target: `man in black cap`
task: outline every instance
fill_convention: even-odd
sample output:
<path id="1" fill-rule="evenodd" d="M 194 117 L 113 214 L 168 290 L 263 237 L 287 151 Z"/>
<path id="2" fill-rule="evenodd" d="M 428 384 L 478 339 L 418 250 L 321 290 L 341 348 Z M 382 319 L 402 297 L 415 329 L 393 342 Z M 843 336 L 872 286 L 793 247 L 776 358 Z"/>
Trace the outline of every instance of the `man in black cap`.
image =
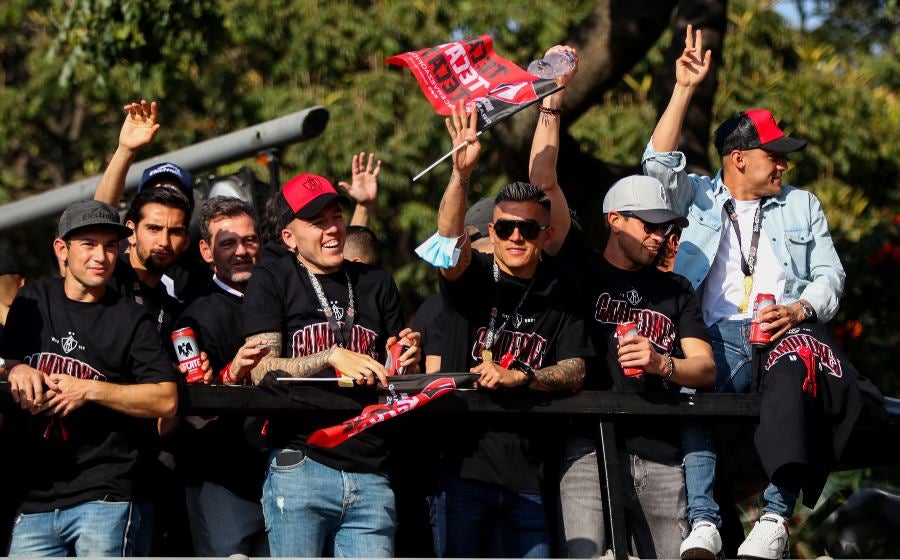
<path id="1" fill-rule="evenodd" d="M 833 354 L 821 325 L 836 315 L 846 275 L 833 245 L 823 209 L 814 194 L 782 184 L 782 175 L 788 168 L 786 154 L 804 149 L 807 142 L 785 135 L 767 109 L 746 110 L 721 124 L 714 136 L 723 167 L 713 178 L 686 173 L 684 153 L 676 151 L 692 94 L 709 71 L 712 55 L 703 51 L 701 33 L 688 26 L 683 54 L 676 63 L 676 86 L 642 158 L 645 173 L 660 180 L 673 200 L 673 208 L 691 220 L 682 235 L 674 271 L 690 280 L 700 297 L 704 320 L 709 329 L 718 371 L 717 391 L 746 391 L 751 383 L 751 346 L 748 339 L 754 303 L 758 294 L 772 294 L 776 304 L 766 307 L 757 318 L 772 340 L 772 348 L 763 355 L 763 411 L 756 437 L 757 449 L 771 481 L 765 492 L 765 512 L 738 550 L 738 556 L 779 559 L 787 541 L 786 526 L 803 485 L 805 503 L 813 504 L 833 458 L 814 461 L 813 430 L 806 425 L 803 412 L 815 403 L 815 383 L 804 382 L 801 371 L 785 370 L 800 363 L 794 351 L 775 353 L 782 343 L 802 335 L 822 362 Z M 709 436 L 702 429 L 685 431 L 685 468 L 692 533 L 682 546 L 682 557 L 713 557 L 720 549 L 718 508 L 711 495 L 716 460 Z M 824 377 L 833 391 L 857 391 L 856 376 L 836 376 L 833 371 Z M 848 411 L 834 411 L 842 427 L 854 422 L 859 408 L 848 405 Z M 842 428 L 835 427 L 835 440 L 826 455 L 839 455 L 846 438 Z M 789 360 L 778 359 L 786 353 L 791 355 Z M 833 428 L 830 421 L 818 425 Z"/>
<path id="2" fill-rule="evenodd" d="M 26 286 L 12 305 L 0 346 L 13 399 L 32 416 L 29 425 L 29 451 L 17 473 L 17 484 L 25 490 L 12 536 L 10 556 L 120 556 L 133 554 L 135 538 L 141 524 L 138 489 L 143 465 L 156 437 L 156 417 L 173 417 L 178 406 L 174 371 L 146 309 L 106 287 L 114 268 L 119 240 L 131 234 L 111 206 L 97 201 L 84 201 L 71 204 L 62 215 L 53 245 L 57 258 L 65 265 L 65 277 L 48 279 Z"/>

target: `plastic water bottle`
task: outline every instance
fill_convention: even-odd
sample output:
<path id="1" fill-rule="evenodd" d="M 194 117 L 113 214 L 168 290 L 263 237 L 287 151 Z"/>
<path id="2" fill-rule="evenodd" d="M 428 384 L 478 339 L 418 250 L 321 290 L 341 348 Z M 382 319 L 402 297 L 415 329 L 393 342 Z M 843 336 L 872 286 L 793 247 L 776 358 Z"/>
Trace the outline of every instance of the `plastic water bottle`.
<path id="1" fill-rule="evenodd" d="M 529 73 L 544 79 L 554 79 L 570 72 L 574 69 L 575 63 L 574 57 L 571 53 L 564 51 L 554 51 L 545 56 L 544 58 L 532 61 L 529 65 L 527 69 Z"/>

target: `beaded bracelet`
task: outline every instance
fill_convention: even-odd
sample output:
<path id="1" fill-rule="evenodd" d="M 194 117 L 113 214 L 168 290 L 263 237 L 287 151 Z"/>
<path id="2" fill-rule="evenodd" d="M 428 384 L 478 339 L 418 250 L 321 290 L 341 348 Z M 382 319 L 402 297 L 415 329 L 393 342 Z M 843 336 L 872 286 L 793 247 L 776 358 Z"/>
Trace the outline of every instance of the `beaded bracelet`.
<path id="1" fill-rule="evenodd" d="M 559 117 L 562 113 L 562 111 L 558 109 L 553 109 L 549 108 L 539 105 L 538 108 L 539 112 L 543 114 L 550 115 L 554 117 Z"/>

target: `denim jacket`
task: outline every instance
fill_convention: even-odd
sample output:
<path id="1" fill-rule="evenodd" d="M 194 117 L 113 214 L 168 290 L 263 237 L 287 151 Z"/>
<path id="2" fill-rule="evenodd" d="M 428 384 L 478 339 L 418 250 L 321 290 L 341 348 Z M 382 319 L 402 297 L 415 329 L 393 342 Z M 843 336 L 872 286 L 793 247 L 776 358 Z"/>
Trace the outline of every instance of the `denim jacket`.
<path id="1" fill-rule="evenodd" d="M 784 266 L 786 278 L 782 303 L 792 303 L 800 299 L 808 301 L 815 310 L 820 321 L 827 322 L 837 313 L 846 275 L 834 247 L 823 210 L 817 198 L 809 192 L 785 185 L 779 196 L 767 199 L 763 205 L 762 231 L 769 239 L 775 254 Z M 723 236 L 724 204 L 732 196 L 723 182 L 721 169 L 714 178 L 685 173 L 685 155 L 680 152 L 656 152 L 650 141 L 642 157 L 644 173 L 660 180 L 669 192 L 673 210 L 688 217 L 690 223 L 682 234 L 675 264 L 675 272 L 687 278 L 696 290 L 707 276 Z"/>

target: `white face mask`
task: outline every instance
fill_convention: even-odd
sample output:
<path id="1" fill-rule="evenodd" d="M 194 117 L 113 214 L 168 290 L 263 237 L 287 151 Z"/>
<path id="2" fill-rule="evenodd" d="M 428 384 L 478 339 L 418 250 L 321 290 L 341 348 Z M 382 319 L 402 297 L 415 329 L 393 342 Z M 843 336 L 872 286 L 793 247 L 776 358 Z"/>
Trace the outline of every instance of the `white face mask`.
<path id="1" fill-rule="evenodd" d="M 460 247 L 465 238 L 465 234 L 458 237 L 444 237 L 436 233 L 415 249 L 416 254 L 425 261 L 434 266 L 440 268 L 453 268 L 457 263 L 461 252 Z"/>

